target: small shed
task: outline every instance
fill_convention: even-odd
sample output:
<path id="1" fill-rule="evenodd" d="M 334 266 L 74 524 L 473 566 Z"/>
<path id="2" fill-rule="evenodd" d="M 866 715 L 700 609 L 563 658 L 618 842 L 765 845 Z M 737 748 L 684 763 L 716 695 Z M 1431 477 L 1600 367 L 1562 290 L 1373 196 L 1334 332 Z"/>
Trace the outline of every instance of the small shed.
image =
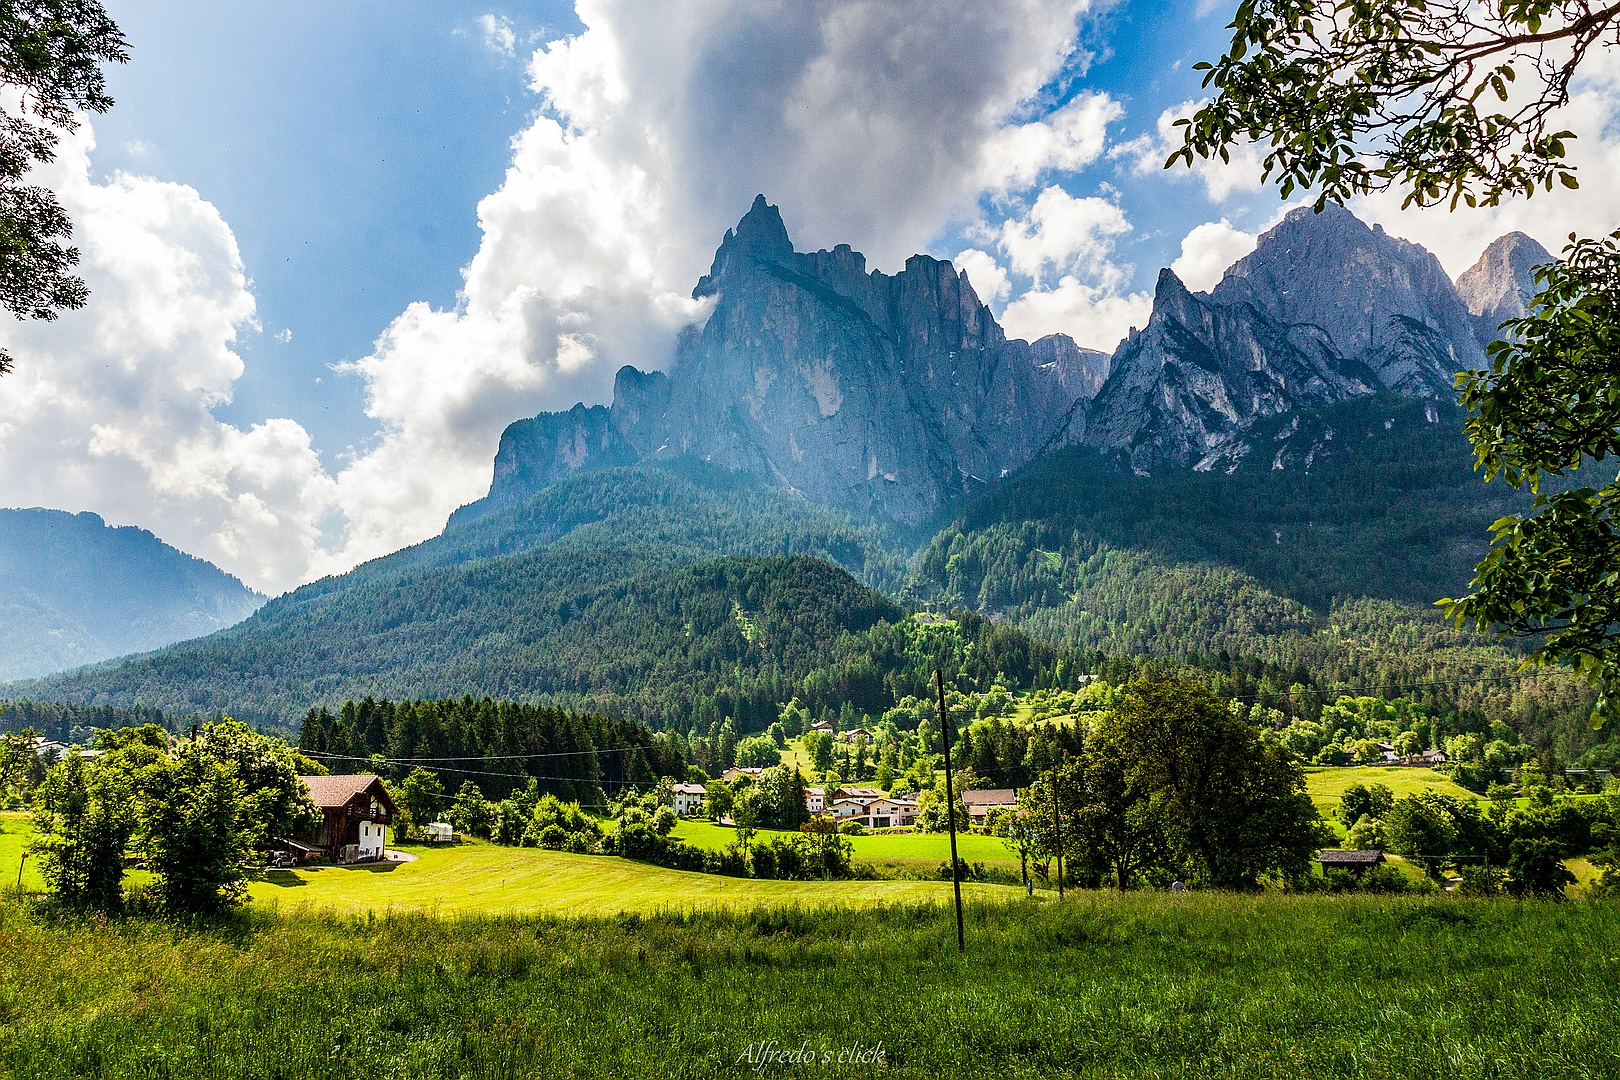
<path id="1" fill-rule="evenodd" d="M 440 821 L 428 823 L 425 828 L 427 839 L 433 843 L 449 843 L 454 841 L 454 829 L 450 823 Z"/>
<path id="2" fill-rule="evenodd" d="M 1345 870 L 1354 873 L 1360 873 L 1385 861 L 1382 850 L 1359 850 L 1325 849 L 1318 852 L 1317 860 L 1324 871 L 1331 869 Z"/>

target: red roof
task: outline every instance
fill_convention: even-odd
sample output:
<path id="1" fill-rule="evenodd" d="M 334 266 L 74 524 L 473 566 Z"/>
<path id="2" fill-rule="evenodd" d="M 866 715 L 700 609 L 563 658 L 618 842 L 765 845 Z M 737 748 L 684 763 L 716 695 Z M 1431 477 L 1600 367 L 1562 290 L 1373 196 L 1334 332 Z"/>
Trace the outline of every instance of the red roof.
<path id="1" fill-rule="evenodd" d="M 309 791 L 313 803 L 319 808 L 340 808 L 356 796 L 368 792 L 382 803 L 391 813 L 396 809 L 383 787 L 379 778 L 372 774 L 347 774 L 322 776 L 303 776 L 299 777 Z"/>

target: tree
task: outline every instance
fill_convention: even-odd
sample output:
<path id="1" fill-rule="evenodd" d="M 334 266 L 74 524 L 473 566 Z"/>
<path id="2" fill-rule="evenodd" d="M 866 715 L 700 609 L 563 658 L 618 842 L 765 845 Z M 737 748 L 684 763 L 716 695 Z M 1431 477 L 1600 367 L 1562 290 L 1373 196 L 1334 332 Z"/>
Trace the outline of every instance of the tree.
<path id="1" fill-rule="evenodd" d="M 1186 875 L 1223 888 L 1252 888 L 1262 874 L 1275 871 L 1292 878 L 1308 872 L 1314 852 L 1326 838 L 1322 824 L 1305 788 L 1303 773 L 1293 755 L 1279 746 L 1262 744 L 1257 730 L 1202 684 L 1184 681 L 1140 682 L 1129 685 L 1125 698 L 1105 727 L 1118 742 L 1120 754 L 1130 763 L 1128 781 L 1139 792 L 1150 793 L 1165 824 L 1167 845 Z"/>
<path id="2" fill-rule="evenodd" d="M 233 766 L 242 790 L 241 820 L 251 847 L 263 847 L 272 837 L 297 835 L 315 827 L 321 818 L 299 776 L 311 763 L 283 742 L 254 732 L 242 723 L 228 718 L 221 722 L 202 725 L 193 743 L 198 752 L 218 762 Z"/>
<path id="3" fill-rule="evenodd" d="M 496 807 L 485 798 L 476 783 L 470 779 L 464 781 L 455 798 L 447 817 L 455 830 L 463 834 L 487 839 L 491 837 L 496 817 Z"/>
<path id="4" fill-rule="evenodd" d="M 780 762 L 780 753 L 777 743 L 768 735 L 744 737 L 737 745 L 735 752 L 735 765 L 740 768 L 770 767 Z"/>
<path id="5" fill-rule="evenodd" d="M 410 829 L 420 829 L 436 819 L 442 807 L 443 786 L 435 774 L 419 766 L 410 772 L 401 784 L 399 794 L 401 804 L 406 813 Z"/>
<path id="6" fill-rule="evenodd" d="M 1387 785 L 1376 783 L 1370 786 L 1358 783 L 1351 785 L 1342 793 L 1336 816 L 1347 828 L 1353 826 L 1365 816 L 1375 820 L 1383 818 L 1394 804 L 1394 794 Z"/>
<path id="7" fill-rule="evenodd" d="M 126 775 L 88 763 L 77 753 L 70 753 L 48 771 L 36 795 L 34 817 L 36 836 L 29 850 L 38 854 L 41 874 L 59 901 L 74 908 L 112 912 L 121 908 L 125 852 L 134 830 L 133 793 Z"/>
<path id="8" fill-rule="evenodd" d="M 1383 824 L 1390 850 L 1406 856 L 1433 875 L 1453 852 L 1456 839 L 1456 829 L 1443 803 L 1420 795 L 1410 795 L 1396 802 L 1385 817 Z"/>
<path id="9" fill-rule="evenodd" d="M 127 42 L 98 0 L 22 0 L 0 6 L 0 82 L 21 93 L 21 105 L 0 108 L 0 304 L 18 318 L 54 319 L 60 310 L 81 308 L 89 297 L 84 282 L 69 272 L 78 260 L 78 250 L 61 242 L 71 236 L 72 223 L 50 190 L 22 182 L 34 164 L 52 161 L 61 133 L 78 129 L 78 111 L 103 112 L 113 104 L 106 91 L 101 64 L 127 61 Z M 12 356 L 0 349 L 0 375 L 13 368 Z"/>
<path id="10" fill-rule="evenodd" d="M 1071 866 L 1110 877 L 1122 893 L 1147 870 L 1164 864 L 1167 829 L 1161 814 L 1166 803 L 1144 784 L 1119 733 L 1105 727 L 1088 741 L 1077 761 L 1050 774 L 1064 809 L 1064 847 Z M 1071 847 L 1080 858 L 1068 854 Z"/>
<path id="11" fill-rule="evenodd" d="M 40 733 L 31 727 L 25 727 L 22 731 L 0 735 L 0 805 L 4 805 L 14 797 L 26 797 L 44 776 L 39 754 L 35 751 L 34 740 Z"/>
<path id="12" fill-rule="evenodd" d="M 244 814 L 243 790 L 234 763 L 216 760 L 193 741 L 141 770 L 138 844 L 155 879 L 149 893 L 166 912 L 210 914 L 246 900 L 245 866 L 252 850 L 254 825 Z"/>
<path id="13" fill-rule="evenodd" d="M 1553 129 L 1556 111 L 1568 103 L 1571 81 L 1591 50 L 1620 44 L 1620 3 L 1593 6 L 1588 0 L 1513 0 L 1483 5 L 1457 0 L 1385 0 L 1379 3 L 1341 3 L 1336 0 L 1242 0 L 1233 21 L 1231 46 L 1217 62 L 1195 65 L 1218 94 L 1183 123 L 1184 141 L 1165 164 L 1221 156 L 1245 141 L 1265 144 L 1264 176 L 1277 178 L 1282 196 L 1314 187 L 1317 207 L 1364 193 L 1402 188 L 1406 204 L 1496 205 L 1505 197 L 1579 185 L 1565 152 L 1576 133 Z M 1620 230 L 1602 239 L 1571 239 L 1564 260 L 1537 269 L 1539 292 L 1527 316 L 1504 324 L 1507 339 L 1488 346 L 1489 367 L 1457 375 L 1478 470 L 1535 492 L 1530 515 L 1505 517 L 1492 525 L 1491 546 L 1464 597 L 1440 601 L 1454 621 L 1528 640 L 1532 662 L 1568 664 L 1599 691 L 1592 726 L 1602 727 L 1620 690 L 1620 545 L 1615 526 L 1620 487 L 1613 483 L 1548 496 L 1539 483 L 1602 460 L 1620 449 L 1620 368 Z"/>
<path id="14" fill-rule="evenodd" d="M 1194 65 L 1218 94 L 1182 124 L 1185 142 L 1166 163 L 1221 156 L 1243 141 L 1265 144 L 1264 177 L 1276 178 L 1285 199 L 1296 189 L 1317 191 L 1317 206 L 1370 192 L 1404 188 L 1407 204 L 1495 205 L 1508 196 L 1579 184 L 1565 156 L 1572 132 L 1551 129 L 1554 112 L 1568 101 L 1570 80 L 1592 46 L 1609 44 L 1620 16 L 1620 3 L 1595 8 L 1586 0 L 1545 0 L 1477 5 L 1458 0 L 1392 0 L 1357 5 L 1330 0 L 1242 0 L 1233 19 L 1231 46 L 1217 62 Z M 1520 72 L 1529 73 L 1528 87 L 1517 85 Z"/>
<path id="15" fill-rule="evenodd" d="M 1512 841 L 1508 861 L 1506 889 L 1516 897 L 1563 900 L 1565 887 L 1576 882 L 1576 878 L 1563 863 L 1557 842 L 1549 837 L 1526 836 Z"/>

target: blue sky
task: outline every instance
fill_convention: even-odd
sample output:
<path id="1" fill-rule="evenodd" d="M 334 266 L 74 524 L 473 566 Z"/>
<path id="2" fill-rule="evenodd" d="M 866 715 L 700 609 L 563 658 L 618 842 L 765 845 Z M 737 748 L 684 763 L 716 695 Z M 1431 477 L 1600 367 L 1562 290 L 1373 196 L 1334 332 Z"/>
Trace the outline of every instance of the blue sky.
<path id="1" fill-rule="evenodd" d="M 1157 270 L 1170 264 L 1192 288 L 1209 288 L 1284 208 L 1248 153 L 1192 171 L 1159 169 L 1175 140 L 1168 120 L 1201 95 L 1194 62 L 1219 55 L 1228 11 L 1212 0 L 716 0 L 605 0 L 497 6 L 416 0 L 249 5 L 107 0 L 131 42 L 132 62 L 109 73 L 115 108 L 90 120 L 40 175 L 74 218 L 91 304 L 50 324 L 0 320 L 0 341 L 19 361 L 0 385 L 0 504 L 97 511 L 112 524 L 137 524 L 273 593 L 435 535 L 455 508 L 485 494 L 501 430 L 525 415 L 607 399 L 618 366 L 666 367 L 678 330 L 708 313 L 689 293 L 722 236 L 761 191 L 778 206 L 801 250 L 849 243 L 889 273 L 918 251 L 956 260 L 1014 337 L 1063 332 L 1103 350 L 1148 317 Z M 1390 200 L 1357 203 L 1355 211 L 1431 248 L 1455 276 L 1497 235 L 1519 227 L 1555 248 L 1567 232 L 1620 223 L 1620 187 L 1590 183 L 1578 194 L 1471 215 L 1401 213 Z M 1620 72 L 1605 54 L 1569 109 L 1587 176 L 1620 176 Z"/>
<path id="2" fill-rule="evenodd" d="M 497 188 L 510 157 L 509 142 L 540 104 L 525 84 L 523 46 L 580 30 L 572 4 L 473 5 L 432 1 L 226 5 L 169 0 L 160 3 L 113 0 L 109 9 L 132 42 L 132 62 L 109 73 L 116 108 L 97 120 L 96 170 L 125 170 L 188 184 L 218 208 L 237 236 L 263 332 L 243 334 L 237 348 L 247 365 L 230 404 L 215 409 L 217 417 L 240 425 L 270 415 L 290 415 L 307 428 L 324 457 L 365 443 L 376 427 L 363 412 L 364 383 L 358 378 L 334 376 L 328 365 L 365 356 L 379 333 L 412 300 L 453 307 L 464 267 L 479 248 L 476 202 Z M 1053 91 L 1107 90 L 1128 110 L 1117 130 L 1138 133 L 1165 109 L 1197 93 L 1190 65 L 1219 51 L 1223 20 L 1213 13 L 1199 19 L 1192 4 L 1155 1 L 1124 4 L 1089 23 L 1081 41 L 1097 59 L 1073 66 Z M 1141 289 L 1178 254 L 1182 235 L 1206 218 L 1185 199 L 1190 184 L 1121 183 L 1119 162 L 1106 161 L 1060 182 L 1074 195 L 1096 195 L 1100 184 L 1113 183 L 1137 230 L 1122 251 Z M 480 17 L 506 19 L 518 43 L 510 57 L 489 47 Z M 928 243 L 929 252 L 948 258 L 974 242 L 953 222 Z M 987 219 L 1001 216 L 986 200 Z"/>

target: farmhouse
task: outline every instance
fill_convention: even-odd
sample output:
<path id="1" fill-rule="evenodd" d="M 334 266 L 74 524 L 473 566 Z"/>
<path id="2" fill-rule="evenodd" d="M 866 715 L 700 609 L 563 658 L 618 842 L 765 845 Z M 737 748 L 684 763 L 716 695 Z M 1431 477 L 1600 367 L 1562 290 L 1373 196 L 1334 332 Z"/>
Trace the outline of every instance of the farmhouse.
<path id="1" fill-rule="evenodd" d="M 806 810 L 812 814 L 820 814 L 826 809 L 826 789 L 815 787 L 806 787 L 805 792 Z"/>
<path id="2" fill-rule="evenodd" d="M 972 825 L 983 825 L 990 810 L 1000 807 L 1017 808 L 1017 794 L 1015 789 L 998 789 L 966 790 L 961 793 L 963 803 L 968 813 Z"/>
<path id="3" fill-rule="evenodd" d="M 747 776 L 752 780 L 758 780 L 765 771 L 763 767 L 735 767 L 724 770 L 721 778 L 728 783 L 733 781 L 740 776 Z"/>
<path id="4" fill-rule="evenodd" d="M 834 730 L 834 725 L 831 721 L 816 721 L 811 725 L 809 730 L 813 732 L 823 732 L 832 733 Z"/>
<path id="5" fill-rule="evenodd" d="M 682 817 L 689 816 L 698 812 L 706 795 L 705 785 L 690 783 L 676 783 L 669 786 L 673 800 L 673 807 L 676 814 Z"/>
<path id="6" fill-rule="evenodd" d="M 335 862 L 346 863 L 384 858 L 387 828 L 398 810 L 378 777 L 370 774 L 343 775 L 300 777 L 322 817 L 321 823 L 312 834 L 298 839 L 325 851 Z"/>
<path id="7" fill-rule="evenodd" d="M 1317 859 L 1324 871 L 1331 869 L 1347 870 L 1353 873 L 1359 873 L 1386 861 L 1381 850 L 1355 850 L 1325 849 L 1319 851 Z"/>
<path id="8" fill-rule="evenodd" d="M 862 727 L 857 727 L 843 732 L 838 735 L 839 740 L 852 741 L 860 740 L 873 741 L 874 737 L 871 732 Z"/>
<path id="9" fill-rule="evenodd" d="M 879 791 L 875 797 L 841 797 L 834 800 L 831 807 L 831 814 L 836 821 L 852 820 L 861 825 L 872 828 L 885 828 L 915 824 L 917 814 L 917 805 L 915 800 L 907 798 L 892 798 Z"/>

